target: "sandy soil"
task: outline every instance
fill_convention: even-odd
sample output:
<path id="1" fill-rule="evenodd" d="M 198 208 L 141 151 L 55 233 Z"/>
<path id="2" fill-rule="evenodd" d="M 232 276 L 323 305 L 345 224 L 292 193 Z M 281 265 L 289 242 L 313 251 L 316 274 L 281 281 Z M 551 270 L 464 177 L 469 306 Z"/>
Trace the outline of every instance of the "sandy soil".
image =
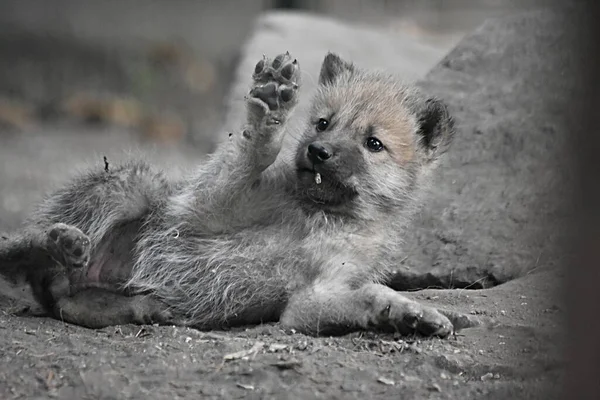
<path id="1" fill-rule="evenodd" d="M 182 398 L 258 398 L 263 399 L 352 398 L 459 398 L 463 399 L 500 398 L 550 399 L 559 397 L 564 367 L 561 355 L 563 307 L 557 300 L 556 291 L 562 279 L 561 272 L 539 270 L 525 277 L 494 288 L 479 291 L 457 290 L 428 290 L 412 294 L 415 298 L 449 308 L 492 317 L 497 322 L 494 327 L 465 330 L 447 340 L 410 338 L 365 333 L 336 337 L 315 338 L 283 331 L 275 324 L 228 331 L 203 332 L 179 327 L 127 326 L 90 330 L 45 318 L 11 316 L 5 312 L 0 315 L 0 357 L 3 367 L 0 371 L 0 398 L 15 398 L 163 399 Z"/>

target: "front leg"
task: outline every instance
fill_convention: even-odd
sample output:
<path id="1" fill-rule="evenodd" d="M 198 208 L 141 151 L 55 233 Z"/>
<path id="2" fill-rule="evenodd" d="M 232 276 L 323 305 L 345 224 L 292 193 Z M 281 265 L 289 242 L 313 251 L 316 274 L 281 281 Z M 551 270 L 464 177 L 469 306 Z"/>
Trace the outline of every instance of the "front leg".
<path id="1" fill-rule="evenodd" d="M 291 58 L 289 53 L 279 55 L 272 60 L 265 57 L 256 64 L 253 76 L 253 83 L 247 98 L 247 122 L 240 135 L 235 138 L 237 143 L 241 150 L 239 162 L 248 172 L 256 174 L 263 171 L 274 162 L 281 149 L 284 135 L 284 126 L 298 100 L 298 91 L 300 83 L 300 72 L 297 60 Z"/>
<path id="2" fill-rule="evenodd" d="M 434 308 L 420 304 L 381 284 L 367 284 L 357 289 L 352 289 L 341 282 L 330 282 L 320 283 L 302 292 L 295 294 L 290 300 L 280 320 L 285 327 L 312 335 L 343 334 L 358 330 L 395 331 L 405 334 L 418 333 L 425 336 L 447 337 L 453 331 L 475 325 L 468 319 L 461 315 L 449 315 L 453 320 Z"/>
<path id="3" fill-rule="evenodd" d="M 264 171 L 276 160 L 283 143 L 285 124 L 297 102 L 300 82 L 300 71 L 298 62 L 287 53 L 271 59 L 265 57 L 257 63 L 253 72 L 253 82 L 246 100 L 247 104 L 246 122 L 240 132 L 231 135 L 229 142 L 222 143 L 216 153 L 211 156 L 208 162 L 200 166 L 188 184 L 173 201 L 171 211 L 180 218 L 184 215 L 187 220 L 194 220 L 194 225 L 205 232 L 221 232 L 224 228 L 231 229 L 234 224 L 244 224 L 247 218 L 247 204 L 256 200 L 255 192 L 262 190 L 259 186 Z"/>
<path id="4" fill-rule="evenodd" d="M 298 61 L 291 58 L 289 53 L 277 55 L 273 60 L 265 57 L 257 63 L 253 72 L 253 82 L 246 99 L 246 106 L 247 110 L 246 121 L 240 133 L 232 135 L 230 143 L 225 145 L 212 161 L 219 163 L 218 168 L 222 179 L 226 179 L 229 194 L 238 190 L 244 191 L 260 178 L 261 173 L 273 163 L 280 152 L 284 136 L 284 128 L 291 112 L 298 102 L 298 93 L 300 82 L 300 71 Z"/>

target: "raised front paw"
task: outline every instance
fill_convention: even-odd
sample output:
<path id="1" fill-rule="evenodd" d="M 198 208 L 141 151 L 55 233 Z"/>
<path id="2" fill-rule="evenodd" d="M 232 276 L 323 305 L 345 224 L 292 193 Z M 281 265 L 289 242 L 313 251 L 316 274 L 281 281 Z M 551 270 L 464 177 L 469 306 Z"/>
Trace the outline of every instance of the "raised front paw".
<path id="1" fill-rule="evenodd" d="M 75 268 L 81 268 L 86 267 L 89 261 L 91 244 L 89 238 L 80 230 L 73 226 L 61 223 L 57 223 L 48 229 L 48 242 L 56 261 L 66 267 Z"/>
<path id="2" fill-rule="evenodd" d="M 266 56 L 256 64 L 253 76 L 253 83 L 248 97 L 249 113 L 250 122 L 257 124 L 276 125 L 282 123 L 286 117 L 288 112 L 294 107 L 297 102 L 297 98 L 300 82 L 300 71 L 298 62 L 290 56 L 289 52 L 278 55 L 272 60 L 266 57 Z"/>

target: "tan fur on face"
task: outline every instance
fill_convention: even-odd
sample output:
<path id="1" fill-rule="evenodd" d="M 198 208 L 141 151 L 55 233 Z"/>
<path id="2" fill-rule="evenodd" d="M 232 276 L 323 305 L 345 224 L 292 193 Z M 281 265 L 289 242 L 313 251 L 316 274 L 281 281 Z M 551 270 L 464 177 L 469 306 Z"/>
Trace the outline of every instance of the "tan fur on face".
<path id="1" fill-rule="evenodd" d="M 402 167 L 414 161 L 416 154 L 416 122 L 403 103 L 405 89 L 399 86 L 390 91 L 390 85 L 396 86 L 396 82 L 388 82 L 377 77 L 371 81 L 351 82 L 347 85 L 327 88 L 324 92 L 325 107 L 330 113 L 335 115 L 334 119 L 344 124 L 349 123 L 348 128 L 355 132 L 367 132 L 370 126 L 374 128 L 373 136 L 377 137 L 384 145 L 395 162 Z"/>
<path id="2" fill-rule="evenodd" d="M 401 166 L 403 166 L 413 161 L 415 154 L 415 126 L 409 115 L 407 115 L 406 110 L 399 106 L 384 110 L 381 115 L 377 117 L 381 125 L 381 133 L 376 133 L 377 136 L 387 148 L 392 158 Z"/>

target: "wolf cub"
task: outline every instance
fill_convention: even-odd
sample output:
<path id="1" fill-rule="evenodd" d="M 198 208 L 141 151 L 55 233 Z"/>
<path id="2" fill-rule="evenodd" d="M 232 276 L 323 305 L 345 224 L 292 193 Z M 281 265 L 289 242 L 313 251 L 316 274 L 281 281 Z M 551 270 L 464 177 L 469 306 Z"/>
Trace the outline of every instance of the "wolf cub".
<path id="1" fill-rule="evenodd" d="M 247 123 L 184 180 L 172 181 L 140 160 L 108 169 L 94 169 L 47 197 L 24 225 L 23 230 L 0 241 L 0 271 L 9 282 L 27 281 L 49 314 L 65 321 L 93 328 L 130 323 L 176 324 L 208 329 L 273 321 L 307 334 L 332 334 L 368 329 L 445 337 L 454 330 L 449 314 L 418 303 L 382 284 L 392 269 L 409 221 L 438 159 L 449 147 L 454 131 L 452 119 L 442 101 L 400 84 L 394 76 L 363 69 L 329 52 L 324 59 L 319 76 L 319 86 L 301 137 L 297 137 L 293 159 L 282 159 L 281 150 L 288 118 L 296 103 L 301 82 L 299 63 L 287 53 L 258 61 L 253 72 L 253 82 L 247 98 Z"/>

